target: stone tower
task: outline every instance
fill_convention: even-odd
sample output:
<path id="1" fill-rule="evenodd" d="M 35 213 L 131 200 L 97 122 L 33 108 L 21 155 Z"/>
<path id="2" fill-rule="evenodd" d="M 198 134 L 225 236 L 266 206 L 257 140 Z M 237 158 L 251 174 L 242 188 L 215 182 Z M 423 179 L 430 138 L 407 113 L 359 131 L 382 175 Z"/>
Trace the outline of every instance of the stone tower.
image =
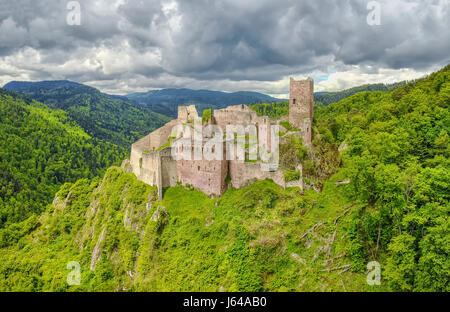
<path id="1" fill-rule="evenodd" d="M 289 111 L 289 122 L 294 126 L 302 130 L 303 143 L 307 146 L 311 144 L 313 112 L 314 108 L 314 82 L 312 78 L 308 78 L 305 80 L 296 81 L 292 78 L 290 78 L 290 88 Z"/>

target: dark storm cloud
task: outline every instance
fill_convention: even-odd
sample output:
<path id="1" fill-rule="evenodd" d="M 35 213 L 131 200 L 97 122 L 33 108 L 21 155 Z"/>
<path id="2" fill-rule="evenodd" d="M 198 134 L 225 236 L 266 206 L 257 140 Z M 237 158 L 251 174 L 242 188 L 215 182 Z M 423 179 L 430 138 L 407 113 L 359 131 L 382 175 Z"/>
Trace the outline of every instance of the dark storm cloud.
<path id="1" fill-rule="evenodd" d="M 171 1 L 153 0 L 81 1 L 81 26 L 69 26 L 66 22 L 68 1 L 58 0 L 41 1 L 23 0 L 0 0 L 0 57 L 7 59 L 3 67 L 24 69 L 30 78 L 66 77 L 80 81 L 95 81 L 108 80 L 135 85 L 139 76 L 155 82 L 163 75 L 168 81 L 164 83 L 183 85 L 183 78 L 202 81 L 215 80 L 221 86 L 221 80 L 240 81 L 277 81 L 288 75 L 316 72 L 327 73 L 331 68 L 342 72 L 355 64 L 367 73 L 381 68 L 422 70 L 448 62 L 450 47 L 450 12 L 448 0 L 434 1 L 389 0 L 378 1 L 381 6 L 381 26 L 370 26 L 367 22 L 367 0 L 323 0 L 319 1 L 279 0 L 223 0 Z M 21 54 L 27 47 L 38 51 L 34 65 L 30 61 L 26 64 Z M 0 75 L 6 75 L 8 71 L 0 66 Z"/>
<path id="2" fill-rule="evenodd" d="M 231 3 L 216 2 L 211 6 L 209 1 L 198 1 L 193 5 L 184 1 L 180 6 L 186 31 L 177 36 L 174 47 L 163 52 L 168 67 L 176 72 L 197 74 L 204 78 L 209 71 L 214 78 L 217 73 L 243 70 L 240 79 L 246 78 L 248 73 L 244 70 L 269 66 L 267 75 L 282 74 L 273 71 L 272 65 L 287 66 L 300 70 L 309 68 L 311 65 L 320 66 L 320 57 L 331 56 L 334 61 L 341 62 L 346 65 L 369 64 L 392 67 L 421 67 L 445 60 L 450 49 L 448 2 L 436 10 L 442 13 L 442 17 L 430 8 L 429 3 L 419 3 L 416 8 L 399 5 L 397 9 L 405 11 L 393 12 L 396 7 L 387 2 L 382 13 L 382 26 L 369 26 L 366 21 L 367 12 L 366 1 L 272 1 L 265 3 L 256 0 L 253 5 L 243 1 Z M 208 6 L 208 11 L 201 9 Z M 269 77 L 262 77 L 263 81 Z"/>

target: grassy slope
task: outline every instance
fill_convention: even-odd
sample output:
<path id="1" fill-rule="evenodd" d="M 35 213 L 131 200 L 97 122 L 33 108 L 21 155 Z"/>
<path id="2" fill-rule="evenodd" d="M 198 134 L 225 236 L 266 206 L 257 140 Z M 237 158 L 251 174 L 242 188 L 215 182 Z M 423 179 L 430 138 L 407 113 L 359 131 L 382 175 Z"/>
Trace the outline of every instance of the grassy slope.
<path id="1" fill-rule="evenodd" d="M 300 197 L 297 189 L 284 190 L 269 180 L 261 181 L 240 190 L 232 189 L 219 199 L 211 199 L 199 191 L 186 189 L 181 186 L 167 189 L 161 203 L 154 201 L 155 189 L 136 180 L 135 176 L 118 168 L 110 168 L 102 181 L 81 180 L 72 185 L 65 185 L 40 220 L 41 226 L 33 233 L 21 239 L 18 245 L 3 249 L 0 258 L 0 290 L 63 290 L 67 291 L 92 290 L 112 291 L 116 290 L 177 291 L 218 291 L 222 286 L 225 291 L 319 291 L 368 290 L 364 274 L 347 272 L 339 274 L 340 270 L 325 272 L 320 271 L 348 264 L 346 258 L 338 258 L 328 264 L 323 263 L 346 251 L 346 229 L 349 213 L 340 218 L 335 226 L 334 221 L 349 205 L 332 181 L 327 182 L 321 195 L 311 191 Z M 69 261 L 79 261 L 82 266 L 82 285 L 68 287 L 65 278 L 69 271 L 65 267 Z M 107 234 L 101 245 L 102 260 L 97 263 L 95 273 L 89 270 L 93 251 L 104 228 Z M 158 206 L 166 206 L 169 217 L 162 217 L 156 222 L 150 218 Z M 302 235 L 318 222 L 324 222 L 322 226 L 302 239 Z M 328 255 L 326 247 L 335 230 L 337 234 Z M 145 203 L 152 203 L 152 208 L 147 212 Z M 70 201 L 65 200 L 70 192 Z"/>

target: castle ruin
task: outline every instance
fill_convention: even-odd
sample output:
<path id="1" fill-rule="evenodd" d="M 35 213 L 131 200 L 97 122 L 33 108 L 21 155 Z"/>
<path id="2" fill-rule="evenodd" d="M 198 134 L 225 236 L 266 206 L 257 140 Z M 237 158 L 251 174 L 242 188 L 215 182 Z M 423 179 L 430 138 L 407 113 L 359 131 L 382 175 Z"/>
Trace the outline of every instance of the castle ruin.
<path id="1" fill-rule="evenodd" d="M 179 139 L 171 136 L 175 126 L 193 126 L 193 121 L 199 118 L 195 105 L 178 107 L 178 118 L 171 121 L 133 144 L 131 149 L 129 170 L 135 174 L 138 179 L 148 184 L 157 186 L 160 200 L 162 199 L 162 189 L 180 184 L 185 185 L 191 185 L 209 195 L 222 195 L 228 187 L 240 188 L 251 184 L 258 180 L 270 178 L 277 184 L 284 187 L 288 186 L 284 179 L 283 170 L 279 167 L 261 171 L 261 162 L 234 158 L 230 161 L 225 157 L 227 142 L 223 142 L 224 157 L 219 160 L 207 160 L 203 158 L 199 160 L 176 159 L 172 158 L 171 140 Z M 301 81 L 290 79 L 289 121 L 292 126 L 300 130 L 300 134 L 306 147 L 311 144 L 311 132 L 314 100 L 313 95 L 313 82 L 311 78 Z M 227 125 L 241 125 L 245 127 L 255 125 L 257 130 L 270 129 L 270 125 L 279 124 L 282 119 L 278 120 L 263 116 L 259 116 L 246 105 L 236 105 L 214 111 L 210 119 L 201 125 L 202 129 L 210 125 L 217 125 L 225 134 Z M 267 144 L 270 148 L 271 141 L 270 133 L 267 133 Z M 195 152 L 194 148 L 199 147 L 192 147 L 191 155 Z M 267 128 L 259 127 L 263 125 Z"/>
<path id="2" fill-rule="evenodd" d="M 295 127 L 302 130 L 303 143 L 307 146 L 311 144 L 312 136 L 312 124 L 314 108 L 314 82 L 312 78 L 309 78 L 305 80 L 296 81 L 292 78 L 290 78 L 290 87 L 289 110 L 289 122 Z"/>

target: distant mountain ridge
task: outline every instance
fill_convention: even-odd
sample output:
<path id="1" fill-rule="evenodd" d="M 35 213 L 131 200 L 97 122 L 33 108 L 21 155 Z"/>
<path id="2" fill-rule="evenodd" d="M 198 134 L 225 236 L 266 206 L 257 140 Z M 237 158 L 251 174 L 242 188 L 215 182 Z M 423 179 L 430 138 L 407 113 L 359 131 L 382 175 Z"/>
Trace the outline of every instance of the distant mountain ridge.
<path id="1" fill-rule="evenodd" d="M 339 102 L 341 100 L 357 93 L 367 91 L 386 91 L 390 90 L 395 89 L 406 84 L 406 81 L 390 84 L 379 83 L 375 84 L 367 84 L 351 88 L 333 92 L 318 92 L 314 93 L 315 107 L 327 106 L 333 103 Z"/>
<path id="2" fill-rule="evenodd" d="M 284 101 L 258 92 L 242 91 L 230 93 L 208 90 L 193 90 L 184 88 L 178 89 L 173 88 L 133 93 L 125 95 L 111 95 L 103 93 L 92 87 L 79 83 L 66 80 L 30 82 L 22 81 L 11 81 L 2 88 L 12 91 L 17 92 L 31 99 L 42 102 L 53 108 L 63 109 L 90 134 L 120 145 L 130 144 L 140 137 L 157 128 L 172 118 L 177 118 L 178 106 L 195 105 L 200 113 L 205 109 L 218 109 L 233 105 L 244 104 L 251 104 L 265 102 L 277 102 Z M 123 125 L 126 120 L 127 125 Z"/>
<path id="3" fill-rule="evenodd" d="M 219 109 L 234 105 L 243 104 L 252 104 L 266 102 L 276 102 L 285 101 L 282 99 L 278 99 L 262 93 L 247 91 L 241 91 L 232 93 L 228 93 L 219 91 L 205 90 L 193 90 L 184 88 L 180 89 L 169 89 L 153 90 L 146 92 L 133 93 L 126 95 L 127 98 L 134 101 L 140 105 L 147 107 L 156 112 L 175 118 L 177 115 L 177 107 L 187 105 L 195 105 L 200 114 L 205 109 Z"/>
<path id="4" fill-rule="evenodd" d="M 258 92 L 244 91 L 230 93 L 210 90 L 193 90 L 184 88 L 178 89 L 172 88 L 133 93 L 125 95 L 111 95 L 103 93 L 97 89 L 83 84 L 66 80 L 33 82 L 13 81 L 6 84 L 4 89 L 20 93 L 26 97 L 46 104 L 51 108 L 61 109 L 65 111 L 90 135 L 119 145 L 128 147 L 137 140 L 170 120 L 177 117 L 178 106 L 195 105 L 200 114 L 206 109 L 221 109 L 232 105 L 245 104 L 249 105 L 257 104 L 273 106 L 282 105 L 286 106 L 279 114 L 287 109 L 286 100 L 272 97 Z M 365 85 L 336 92 L 316 92 L 314 95 L 316 107 L 325 106 L 362 91 L 384 91 L 397 87 L 400 83 L 392 85 L 378 84 Z"/>
<path id="5" fill-rule="evenodd" d="M 26 90 L 44 88 L 48 89 L 66 87 L 79 87 L 84 85 L 79 83 L 66 80 L 56 80 L 54 81 L 42 81 L 38 82 L 16 81 L 12 81 L 6 84 L 3 88 L 16 92 L 24 91 Z"/>
<path id="6" fill-rule="evenodd" d="M 145 107 L 137 105 L 132 101 L 122 97 L 116 97 L 100 92 L 98 89 L 78 83 L 65 80 L 51 81 L 31 82 L 13 81 L 5 85 L 4 88 L 11 91 L 17 92 L 31 99 L 44 103 L 51 108 L 64 110 L 73 119 L 90 135 L 124 147 L 128 147 L 137 140 L 170 120 L 169 117 L 156 113 Z"/>
<path id="7" fill-rule="evenodd" d="M 273 103 L 285 102 L 288 99 L 278 99 L 258 92 L 242 91 L 231 93 L 207 90 L 194 90 L 182 88 L 178 89 L 171 88 L 171 89 L 152 90 L 147 92 L 140 92 L 128 94 L 124 96 L 118 96 L 121 98 L 125 97 L 156 112 L 175 118 L 177 115 L 177 107 L 183 105 L 189 105 L 194 104 L 199 112 L 209 108 L 214 109 L 218 109 L 233 105 L 243 104 L 252 105 L 250 104 Z M 385 91 L 396 88 L 407 83 L 405 81 L 393 84 L 367 84 L 335 92 L 314 92 L 315 107 L 326 106 L 339 101 L 356 93 L 367 91 Z"/>

